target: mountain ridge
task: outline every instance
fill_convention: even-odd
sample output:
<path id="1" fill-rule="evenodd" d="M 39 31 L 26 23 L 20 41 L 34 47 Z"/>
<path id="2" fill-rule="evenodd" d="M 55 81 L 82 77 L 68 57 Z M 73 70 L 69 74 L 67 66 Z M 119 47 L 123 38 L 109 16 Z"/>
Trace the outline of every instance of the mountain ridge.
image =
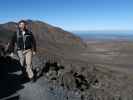
<path id="1" fill-rule="evenodd" d="M 54 26 L 49 24 L 48 23 L 37 20 L 28 20 L 30 19 L 26 20 L 28 22 L 29 26 L 28 28 L 33 32 L 33 34 L 35 37 L 37 43 L 37 47 L 39 48 L 43 48 L 47 49 L 47 51 L 51 52 L 52 54 L 52 52 L 56 54 L 57 53 L 61 54 L 62 51 L 62 54 L 68 53 L 67 54 L 73 51 L 78 51 L 82 49 L 82 50 L 84 49 L 86 45 L 82 39 L 78 36 L 77 36 L 74 34 L 70 32 L 66 31 L 59 27 Z M 12 21 L 11 22 L 3 23 L 5 24 L 0 24 L 0 40 L 2 40 L 6 42 L 6 43 L 10 41 L 13 34 L 17 29 L 17 23 Z"/>

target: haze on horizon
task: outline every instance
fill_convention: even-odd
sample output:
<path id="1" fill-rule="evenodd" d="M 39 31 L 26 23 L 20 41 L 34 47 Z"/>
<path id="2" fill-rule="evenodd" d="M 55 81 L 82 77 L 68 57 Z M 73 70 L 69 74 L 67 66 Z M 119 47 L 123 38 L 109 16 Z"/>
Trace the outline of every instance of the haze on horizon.
<path id="1" fill-rule="evenodd" d="M 81 31 L 86 30 L 133 30 L 133 22 L 132 17 L 133 19 L 133 12 L 132 14 L 133 8 L 133 0 L 20 0 L 22 1 L 16 0 L 1 0 L 0 3 L 0 17 L 0 23 L 4 23 L 10 21 L 17 21 L 21 19 L 27 19 L 40 20 L 48 23 L 62 28 L 66 30 L 72 31 L 77 30 Z"/>

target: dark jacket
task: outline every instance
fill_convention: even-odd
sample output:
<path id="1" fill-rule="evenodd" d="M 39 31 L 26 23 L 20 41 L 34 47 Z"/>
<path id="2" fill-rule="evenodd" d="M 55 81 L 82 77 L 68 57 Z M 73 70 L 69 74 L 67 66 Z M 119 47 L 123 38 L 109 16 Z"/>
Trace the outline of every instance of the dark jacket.
<path id="1" fill-rule="evenodd" d="M 31 32 L 27 30 L 25 30 L 25 34 L 23 35 L 21 31 L 19 31 L 15 32 L 15 33 L 12 38 L 10 43 L 10 47 L 12 50 L 10 51 L 14 51 L 15 44 L 16 42 L 17 50 L 22 50 L 33 49 L 36 53 L 36 42 L 34 37 L 32 33 L 33 32 Z"/>

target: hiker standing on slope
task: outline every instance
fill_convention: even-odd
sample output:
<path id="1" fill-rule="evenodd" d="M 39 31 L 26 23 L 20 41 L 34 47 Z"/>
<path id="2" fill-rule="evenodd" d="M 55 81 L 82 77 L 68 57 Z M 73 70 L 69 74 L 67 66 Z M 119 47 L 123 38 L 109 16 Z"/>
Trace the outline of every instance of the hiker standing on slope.
<path id="1" fill-rule="evenodd" d="M 26 21 L 22 20 L 20 21 L 19 21 L 17 26 L 18 28 L 18 30 L 17 30 L 12 38 L 10 45 L 11 49 L 13 49 L 12 52 L 14 49 L 16 45 L 17 50 L 18 58 L 19 56 L 20 63 L 22 67 L 22 71 L 24 75 L 27 74 L 29 79 L 32 80 L 34 76 L 34 74 L 32 68 L 32 55 L 35 55 L 36 51 L 36 44 L 35 39 L 31 31 L 28 30 L 28 23 Z"/>

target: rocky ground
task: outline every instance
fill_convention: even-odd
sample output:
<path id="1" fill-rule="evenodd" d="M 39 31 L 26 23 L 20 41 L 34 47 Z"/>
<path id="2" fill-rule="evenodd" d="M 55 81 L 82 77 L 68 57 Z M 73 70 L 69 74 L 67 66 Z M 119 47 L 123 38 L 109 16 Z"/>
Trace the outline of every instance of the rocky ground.
<path id="1" fill-rule="evenodd" d="M 132 70 L 133 72 L 132 63 L 132 57 L 133 42 L 97 42 L 92 41 L 88 43 L 88 48 L 79 54 L 76 52 L 70 53 L 74 55 L 64 54 L 64 57 L 46 53 L 44 52 L 38 53 L 33 59 L 33 64 L 35 72 L 37 77 L 35 82 L 30 82 L 25 79 L 21 73 L 20 66 L 18 60 L 8 57 L 2 56 L 5 55 L 1 53 L 0 62 L 1 70 L 0 95 L 0 99 L 5 100 L 133 100 L 133 89 L 132 85 L 133 83 Z M 1 52 L 3 50 L 1 47 Z"/>

